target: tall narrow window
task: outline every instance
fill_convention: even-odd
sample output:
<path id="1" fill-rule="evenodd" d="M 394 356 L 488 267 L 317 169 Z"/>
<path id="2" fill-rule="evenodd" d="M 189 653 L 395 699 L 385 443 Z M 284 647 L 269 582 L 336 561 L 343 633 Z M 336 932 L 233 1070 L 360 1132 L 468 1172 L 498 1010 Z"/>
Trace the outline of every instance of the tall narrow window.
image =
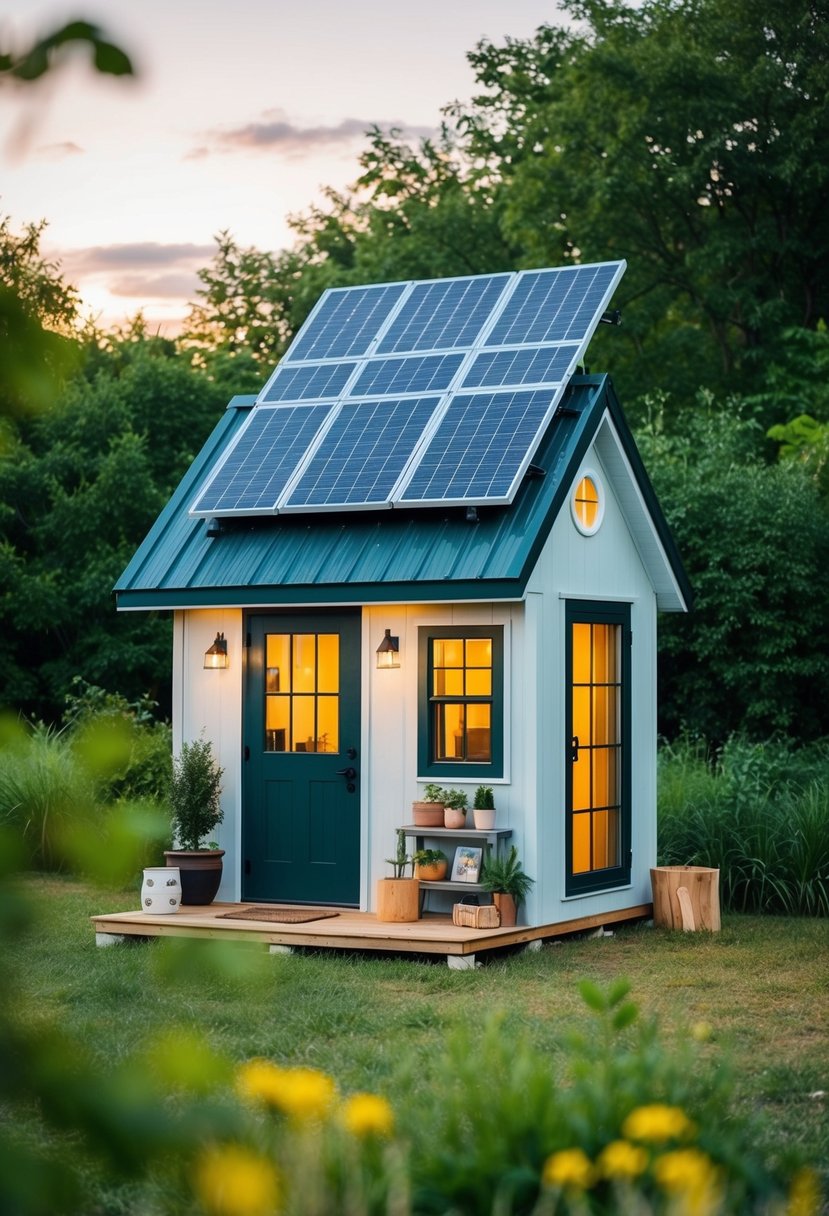
<path id="1" fill-rule="evenodd" d="M 339 636 L 335 634 L 285 634 L 266 634 L 265 645 L 265 752 L 339 752 Z"/>
<path id="2" fill-rule="evenodd" d="M 501 627 L 473 627 L 453 628 L 437 627 L 420 631 L 420 680 L 419 771 L 421 776 L 501 776 L 503 772 L 503 632 Z"/>
<path id="3" fill-rule="evenodd" d="M 568 604 L 568 647 L 567 664 L 569 692 L 568 719 L 567 894 L 629 882 L 630 866 L 629 853 L 628 696 L 629 608 L 625 605 L 598 605 Z"/>

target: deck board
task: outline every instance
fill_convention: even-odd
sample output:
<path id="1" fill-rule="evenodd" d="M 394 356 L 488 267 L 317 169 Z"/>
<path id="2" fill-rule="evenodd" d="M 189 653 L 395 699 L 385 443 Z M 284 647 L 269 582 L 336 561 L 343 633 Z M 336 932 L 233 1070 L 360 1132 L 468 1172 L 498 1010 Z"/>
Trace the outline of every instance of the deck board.
<path id="1" fill-rule="evenodd" d="M 643 919 L 652 915 L 652 904 L 646 904 L 619 911 L 578 918 L 555 924 L 491 929 L 478 929 L 453 925 L 450 916 L 429 913 L 416 922 L 402 923 L 379 922 L 374 914 L 339 908 L 337 918 L 291 924 L 249 920 L 237 921 L 222 919 L 223 913 L 253 906 L 245 903 L 215 903 L 209 906 L 180 908 L 175 914 L 162 916 L 133 911 L 98 915 L 91 918 L 96 933 L 115 936 L 205 938 L 214 940 L 258 942 L 266 945 L 297 946 L 346 950 L 368 950 L 453 955 L 468 955 L 565 935 L 629 920 Z"/>

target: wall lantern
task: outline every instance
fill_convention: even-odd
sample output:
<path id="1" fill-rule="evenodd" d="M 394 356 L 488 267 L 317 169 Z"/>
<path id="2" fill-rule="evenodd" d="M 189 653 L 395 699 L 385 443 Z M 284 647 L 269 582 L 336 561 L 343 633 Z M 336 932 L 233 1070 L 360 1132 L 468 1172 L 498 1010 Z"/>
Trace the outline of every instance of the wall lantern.
<path id="1" fill-rule="evenodd" d="M 217 632 L 216 638 L 211 646 L 206 650 L 204 658 L 204 668 L 209 669 L 225 669 L 229 666 L 227 650 L 227 642 L 223 633 Z"/>
<path id="2" fill-rule="evenodd" d="M 376 651 L 378 669 L 390 669 L 399 667 L 399 637 L 391 635 L 390 629 L 386 628 L 384 637 Z"/>

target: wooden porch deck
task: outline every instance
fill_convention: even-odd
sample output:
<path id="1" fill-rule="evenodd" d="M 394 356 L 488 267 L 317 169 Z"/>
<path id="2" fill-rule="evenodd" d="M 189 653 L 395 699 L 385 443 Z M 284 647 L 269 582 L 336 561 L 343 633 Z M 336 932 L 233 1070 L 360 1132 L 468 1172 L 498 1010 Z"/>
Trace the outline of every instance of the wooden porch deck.
<path id="1" fill-rule="evenodd" d="M 476 954 L 508 947 L 519 946 L 624 922 L 652 916 L 652 904 L 645 904 L 615 912 L 578 918 L 550 925 L 487 929 L 454 926 L 449 916 L 428 913 L 416 922 L 400 923 L 379 922 L 374 914 L 347 909 L 319 909 L 338 912 L 338 916 L 300 923 L 277 923 L 261 920 L 236 920 L 224 918 L 226 912 L 250 908 L 252 904 L 216 903 L 205 907 L 180 907 L 175 914 L 163 916 L 134 911 L 92 916 L 97 945 L 108 946 L 129 937 L 146 938 L 179 936 L 217 940 L 257 942 L 267 946 L 273 953 L 289 952 L 293 947 L 390 952 L 445 956 L 450 968 L 463 969 L 474 967 Z"/>

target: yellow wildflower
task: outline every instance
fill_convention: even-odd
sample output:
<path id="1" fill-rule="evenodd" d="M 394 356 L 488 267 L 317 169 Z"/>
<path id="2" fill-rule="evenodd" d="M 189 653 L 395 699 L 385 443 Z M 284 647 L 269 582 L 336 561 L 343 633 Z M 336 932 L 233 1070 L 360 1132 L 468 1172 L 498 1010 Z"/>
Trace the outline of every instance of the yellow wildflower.
<path id="1" fill-rule="evenodd" d="M 594 1169 L 590 1160 L 581 1148 L 576 1147 L 555 1152 L 547 1158 L 542 1171 L 542 1182 L 548 1186 L 577 1190 L 586 1190 L 592 1185 L 594 1177 Z"/>
<path id="2" fill-rule="evenodd" d="M 691 1037 L 698 1042 L 707 1042 L 712 1038 L 714 1032 L 711 1023 L 704 1021 L 700 1021 L 693 1024 L 691 1028 Z"/>
<path id="3" fill-rule="evenodd" d="M 239 1071 L 237 1085 L 242 1096 L 251 1100 L 261 1102 L 296 1120 L 322 1119 L 330 1112 L 335 1096 L 335 1086 L 332 1078 L 317 1070 L 303 1067 L 293 1068 L 282 1068 L 267 1061 L 258 1059 L 247 1062 Z"/>
<path id="4" fill-rule="evenodd" d="M 652 1104 L 637 1108 L 628 1115 L 622 1126 L 623 1135 L 631 1140 L 658 1143 L 691 1136 L 695 1130 L 694 1125 L 680 1108 L 661 1104 Z"/>
<path id="5" fill-rule="evenodd" d="M 816 1172 L 807 1166 L 797 1171 L 792 1180 L 786 1212 L 786 1216 L 816 1216 L 820 1208 L 820 1188 Z"/>
<path id="6" fill-rule="evenodd" d="M 643 1148 L 623 1140 L 615 1140 L 603 1149 L 597 1161 L 597 1167 L 602 1178 L 611 1179 L 632 1180 L 644 1172 L 648 1163 L 648 1154 Z"/>
<path id="7" fill-rule="evenodd" d="M 272 1216 L 278 1210 L 279 1186 L 276 1170 L 270 1162 L 247 1148 L 237 1145 L 214 1145 L 205 1151 L 195 1166 L 194 1188 L 205 1210 L 212 1216 Z"/>
<path id="8" fill-rule="evenodd" d="M 666 1153 L 655 1161 L 653 1169 L 654 1176 L 659 1186 L 677 1200 L 677 1213 L 681 1216 L 709 1216 L 718 1210 L 720 1197 L 716 1169 L 708 1156 L 699 1149 L 691 1147 Z"/>
<path id="9" fill-rule="evenodd" d="M 348 1098 L 344 1103 L 341 1110 L 341 1118 L 344 1126 L 354 1135 L 360 1137 L 375 1136 L 388 1137 L 394 1132 L 394 1114 L 388 1101 L 383 1097 L 366 1093 L 357 1093 Z"/>

